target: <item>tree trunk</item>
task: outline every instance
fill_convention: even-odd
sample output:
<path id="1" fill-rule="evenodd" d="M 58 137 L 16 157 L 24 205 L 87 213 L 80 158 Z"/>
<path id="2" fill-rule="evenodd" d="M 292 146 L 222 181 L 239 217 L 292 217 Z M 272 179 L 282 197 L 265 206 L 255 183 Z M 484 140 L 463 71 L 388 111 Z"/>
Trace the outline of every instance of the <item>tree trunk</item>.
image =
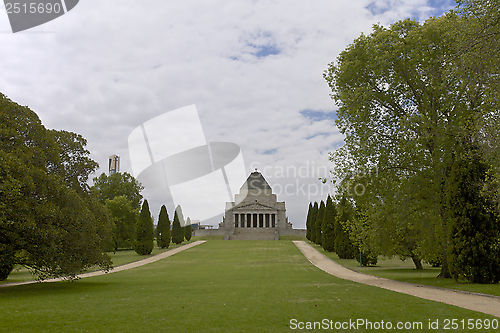
<path id="1" fill-rule="evenodd" d="M 447 249 L 444 249 L 443 253 L 443 257 L 442 261 L 441 270 L 440 274 L 436 277 L 440 278 L 452 278 L 448 268 L 447 255 Z"/>
<path id="2" fill-rule="evenodd" d="M 413 262 L 415 265 L 415 269 L 418 270 L 423 270 L 423 266 L 422 265 L 421 260 L 418 256 L 414 255 L 412 255 L 411 258 Z"/>
<path id="3" fill-rule="evenodd" d="M 443 228 L 443 234 L 444 234 L 446 238 L 443 243 L 443 255 L 442 260 L 441 271 L 439 275 L 436 277 L 441 278 L 452 278 L 452 277 L 449 271 L 448 263 L 447 259 L 448 243 L 448 227 L 447 222 L 445 218 L 444 210 L 442 210 L 441 213 L 441 217 Z"/>

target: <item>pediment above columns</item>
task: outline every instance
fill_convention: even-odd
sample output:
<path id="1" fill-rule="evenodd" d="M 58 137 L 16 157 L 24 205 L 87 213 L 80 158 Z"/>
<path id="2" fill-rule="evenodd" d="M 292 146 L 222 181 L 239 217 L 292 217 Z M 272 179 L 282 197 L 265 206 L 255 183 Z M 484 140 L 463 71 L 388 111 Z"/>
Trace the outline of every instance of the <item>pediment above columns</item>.
<path id="1" fill-rule="evenodd" d="M 252 204 L 248 204 L 240 206 L 235 207 L 231 210 L 236 213 L 240 211 L 275 211 L 276 209 L 272 207 L 268 206 L 258 203 L 250 203 Z"/>

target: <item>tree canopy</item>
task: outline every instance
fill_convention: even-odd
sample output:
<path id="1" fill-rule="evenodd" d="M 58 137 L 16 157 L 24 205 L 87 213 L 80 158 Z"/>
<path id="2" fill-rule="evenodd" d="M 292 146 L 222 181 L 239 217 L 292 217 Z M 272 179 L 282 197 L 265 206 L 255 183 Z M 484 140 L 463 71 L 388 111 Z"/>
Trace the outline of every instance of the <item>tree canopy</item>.
<path id="1" fill-rule="evenodd" d="M 106 270 L 111 268 L 111 261 L 104 251 L 110 241 L 111 225 L 107 212 L 88 189 L 86 183 L 90 173 L 95 171 L 97 164 L 88 157 L 89 153 L 84 147 L 86 143 L 85 139 L 77 134 L 64 131 L 47 130 L 33 111 L 12 101 L 0 92 L 0 256 L 7 265 L 18 264 L 26 266 L 41 279 L 49 277 L 64 276 L 71 278 L 94 265 Z"/>
<path id="2" fill-rule="evenodd" d="M 345 136 L 345 145 L 330 156 L 335 165 L 335 177 L 341 181 L 338 187 L 349 193 L 360 214 L 353 237 L 370 241 L 370 246 L 389 255 L 411 256 L 417 266 L 420 259 L 435 260 L 438 251 L 441 255 L 442 268 L 441 276 L 449 277 L 447 256 L 449 243 L 450 211 L 446 199 L 450 186 L 450 174 L 455 161 L 467 152 L 472 142 L 481 150 L 481 158 L 490 164 L 498 166 L 498 128 L 500 116 L 498 37 L 490 46 L 485 41 L 491 39 L 483 33 L 486 29 L 492 34 L 498 34 L 498 11 L 491 12 L 490 3 L 498 5 L 498 1 L 471 1 L 461 2 L 465 6 L 462 13 L 450 12 L 440 18 L 430 18 L 422 24 L 410 19 L 399 21 L 387 28 L 375 24 L 371 35 L 361 35 L 329 65 L 324 75 L 332 91 L 331 96 L 339 106 L 337 126 Z M 481 48 L 487 50 L 490 57 L 480 53 Z"/>
<path id="3" fill-rule="evenodd" d="M 117 196 L 125 196 L 131 203 L 131 208 L 139 210 L 141 206 L 142 197 L 141 192 L 144 188 L 140 182 L 127 172 L 119 172 L 121 173 L 116 173 L 109 176 L 103 173 L 100 176 L 93 179 L 94 184 L 92 188 L 98 195 L 103 205 L 107 199 L 111 200 Z"/>

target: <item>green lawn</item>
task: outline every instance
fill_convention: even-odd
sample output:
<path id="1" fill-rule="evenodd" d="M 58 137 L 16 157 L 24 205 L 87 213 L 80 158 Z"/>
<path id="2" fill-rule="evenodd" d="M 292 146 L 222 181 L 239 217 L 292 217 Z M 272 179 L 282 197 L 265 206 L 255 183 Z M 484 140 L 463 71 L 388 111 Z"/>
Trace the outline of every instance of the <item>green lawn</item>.
<path id="1" fill-rule="evenodd" d="M 156 245 L 156 242 L 152 253 L 149 255 L 141 255 L 137 254 L 134 250 L 127 250 L 114 252 L 110 252 L 107 254 L 111 257 L 114 267 L 141 260 L 168 250 L 174 249 L 178 247 L 192 242 L 198 240 L 195 236 L 189 242 L 185 241 L 182 244 L 178 245 L 171 243 L 168 249 L 164 249 L 160 250 Z M 30 281 L 35 280 L 35 277 L 25 268 L 21 266 L 16 266 L 13 271 L 6 280 L 0 281 L 0 285 L 7 283 Z"/>
<path id="2" fill-rule="evenodd" d="M 427 329 L 429 321 L 439 320 L 441 329 L 445 319 L 493 319 L 494 317 L 471 311 L 336 278 L 316 268 L 305 258 L 291 241 L 210 241 L 165 259 L 135 269 L 83 279 L 76 282 L 43 283 L 4 288 L 0 288 L 0 332 L 242 332 L 290 332 L 290 321 L 295 319 L 299 322 L 330 320 L 340 322 L 367 320 L 373 323 L 390 322 L 394 325 L 398 322 L 421 322 L 424 329 L 418 332 L 435 331 Z M 362 326 L 358 331 L 368 331 Z"/>
<path id="3" fill-rule="evenodd" d="M 441 268 L 434 268 L 427 264 L 423 264 L 425 270 L 416 270 L 413 262 L 409 259 L 402 261 L 398 258 L 388 258 L 380 257 L 376 266 L 372 267 L 359 267 L 359 263 L 354 259 L 339 259 L 335 253 L 324 251 L 320 246 L 307 242 L 319 251 L 331 259 L 346 267 L 356 271 L 372 275 L 394 280 L 432 286 L 457 290 L 500 296 L 500 284 L 489 285 L 481 284 L 471 284 L 459 283 L 452 279 L 445 279 L 437 278 L 440 272 Z"/>

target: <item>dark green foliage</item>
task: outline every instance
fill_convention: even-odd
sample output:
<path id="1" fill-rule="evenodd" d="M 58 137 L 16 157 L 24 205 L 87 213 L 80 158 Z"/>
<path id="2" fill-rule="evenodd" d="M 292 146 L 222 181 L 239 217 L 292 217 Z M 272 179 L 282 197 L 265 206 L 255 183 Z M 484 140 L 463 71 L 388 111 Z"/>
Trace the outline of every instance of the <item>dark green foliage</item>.
<path id="1" fill-rule="evenodd" d="M 141 255 L 148 255 L 152 252 L 154 245 L 154 233 L 153 220 L 150 211 L 148 201 L 144 200 L 140 214 L 138 220 L 136 229 L 136 233 L 135 252 Z"/>
<path id="2" fill-rule="evenodd" d="M 14 252 L 11 247 L 4 245 L 0 245 L 1 246 L 0 251 L 0 281 L 2 281 L 6 279 L 12 271 L 14 267 L 15 258 L 14 257 Z"/>
<path id="3" fill-rule="evenodd" d="M 362 251 L 361 256 L 361 265 L 364 266 L 375 266 L 377 263 L 378 257 L 376 254 L 370 253 L 363 253 Z M 359 251 L 356 256 L 355 255 L 357 261 L 360 262 L 360 256 Z"/>
<path id="4" fill-rule="evenodd" d="M 158 221 L 157 230 L 156 228 L 157 234 L 157 242 L 159 247 L 165 249 L 169 247 L 171 241 L 170 230 L 170 222 L 167 210 L 165 205 L 162 205 L 160 211 Z"/>
<path id="5" fill-rule="evenodd" d="M 349 237 L 349 233 L 344 229 L 350 219 L 351 220 L 354 216 L 353 208 L 348 200 L 344 196 L 340 201 L 338 207 L 338 214 L 335 223 L 334 234 L 335 232 L 335 242 L 334 246 L 336 254 L 342 259 L 353 259 L 358 252 Z"/>
<path id="6" fill-rule="evenodd" d="M 312 208 L 311 215 L 311 222 L 310 220 L 311 232 L 310 241 L 314 243 L 315 243 L 316 239 L 316 224 L 315 222 L 318 214 L 319 206 L 317 202 L 315 202 Z"/>
<path id="7" fill-rule="evenodd" d="M 110 243 L 112 225 L 107 212 L 88 189 L 87 182 L 90 173 L 94 172 L 98 165 L 88 157 L 90 153 L 85 148 L 86 140 L 78 134 L 63 131 L 47 130 L 34 112 L 13 102 L 0 92 L 0 253 L 13 252 L 12 263 L 26 266 L 41 279 L 50 277 L 65 276 L 71 278 L 89 268 L 95 266 L 105 270 L 111 267 L 110 259 L 104 252 Z"/>
<path id="8" fill-rule="evenodd" d="M 172 226 L 172 242 L 176 244 L 180 244 L 183 242 L 184 238 L 184 231 L 182 227 L 181 227 L 179 215 L 183 216 L 182 215 L 180 208 L 180 206 L 178 206 L 175 211 L 174 214 L 174 218 Z"/>
<path id="9" fill-rule="evenodd" d="M 190 240 L 192 236 L 192 230 L 191 221 L 189 217 L 188 217 L 186 221 L 186 224 L 184 228 L 184 236 L 187 241 L 191 241 Z"/>
<path id="10" fill-rule="evenodd" d="M 311 240 L 311 218 L 312 206 L 313 208 L 311 201 L 309 204 L 307 216 L 306 221 L 306 239 Z"/>
<path id="11" fill-rule="evenodd" d="M 333 252 L 335 249 L 335 222 L 337 214 L 336 206 L 331 197 L 329 195 L 327 198 L 323 220 L 322 228 L 323 236 L 323 249 L 326 251 Z"/>
<path id="12" fill-rule="evenodd" d="M 111 200 L 117 196 L 125 196 L 131 203 L 131 208 L 139 210 L 141 206 L 141 201 L 143 197 L 140 193 L 144 188 L 135 178 L 126 172 L 121 172 L 108 176 L 103 173 L 100 176 L 93 179 L 94 184 L 92 190 L 97 193 L 99 198 L 104 205 L 107 199 Z"/>
<path id="13" fill-rule="evenodd" d="M 488 182 L 488 172 L 492 170 L 489 165 L 482 161 L 478 155 L 473 152 L 469 156 L 457 159 L 453 165 L 450 178 L 450 189 L 448 197 L 448 203 L 452 211 L 450 230 L 450 245 L 448 249 L 448 258 L 449 270 L 454 280 L 475 283 L 496 283 L 500 281 L 500 222 L 498 204 L 493 201 L 492 194 L 482 190 Z"/>
<path id="14" fill-rule="evenodd" d="M 131 205 L 131 201 L 124 196 L 117 196 L 111 200 L 107 199 L 105 206 L 108 210 L 114 223 L 113 232 L 113 239 L 114 243 L 113 250 L 124 249 L 134 249 L 134 242 L 136 233 L 135 230 L 139 214 L 137 210 L 133 209 Z"/>
<path id="15" fill-rule="evenodd" d="M 321 201 L 316 218 L 315 225 L 315 243 L 319 245 L 322 245 L 322 240 L 323 242 L 322 235 L 322 226 L 323 218 L 325 210 L 325 202 Z"/>

